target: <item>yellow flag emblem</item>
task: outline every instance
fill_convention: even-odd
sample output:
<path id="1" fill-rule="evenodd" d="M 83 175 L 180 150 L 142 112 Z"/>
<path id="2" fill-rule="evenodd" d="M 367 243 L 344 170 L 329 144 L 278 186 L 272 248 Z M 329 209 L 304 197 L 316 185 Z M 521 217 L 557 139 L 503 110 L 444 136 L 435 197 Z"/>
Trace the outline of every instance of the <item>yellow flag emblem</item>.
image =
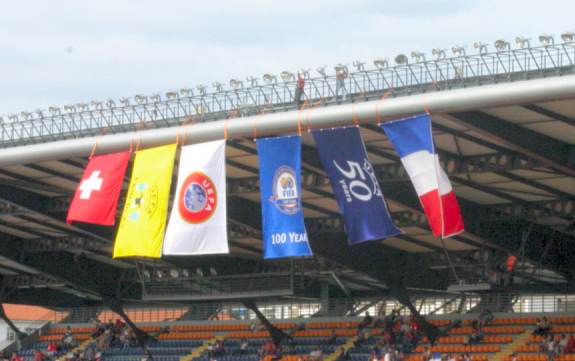
<path id="1" fill-rule="evenodd" d="M 157 258 L 161 258 L 162 244 L 164 234 L 173 168 L 177 144 L 143 150 L 136 153 L 128 192 L 116 238 L 113 258 L 135 256 Z"/>

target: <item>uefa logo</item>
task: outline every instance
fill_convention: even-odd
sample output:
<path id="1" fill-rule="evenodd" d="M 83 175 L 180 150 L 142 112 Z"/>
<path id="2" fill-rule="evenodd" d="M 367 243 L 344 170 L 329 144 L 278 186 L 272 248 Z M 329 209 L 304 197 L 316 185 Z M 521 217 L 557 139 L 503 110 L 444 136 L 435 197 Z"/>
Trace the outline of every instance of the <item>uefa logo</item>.
<path id="1" fill-rule="evenodd" d="M 194 172 L 188 176 L 182 185 L 178 201 L 178 207 L 180 215 L 184 221 L 195 224 L 204 222 L 212 216 L 217 206 L 217 193 L 216 188 L 213 182 L 208 176 L 201 172 Z"/>
<path id="2" fill-rule="evenodd" d="M 297 214 L 300 210 L 300 201 L 298 191 L 297 183 L 294 170 L 290 167 L 286 166 L 281 166 L 275 171 L 273 182 L 273 194 L 270 200 L 275 204 L 279 211 L 285 214 L 290 215 Z"/>

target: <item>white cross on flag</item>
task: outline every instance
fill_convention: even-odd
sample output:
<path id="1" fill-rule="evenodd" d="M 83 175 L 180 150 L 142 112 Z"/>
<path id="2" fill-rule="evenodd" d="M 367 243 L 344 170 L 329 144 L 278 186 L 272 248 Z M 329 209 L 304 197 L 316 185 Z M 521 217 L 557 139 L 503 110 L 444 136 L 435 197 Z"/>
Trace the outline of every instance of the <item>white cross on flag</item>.
<path id="1" fill-rule="evenodd" d="M 100 170 L 94 170 L 91 174 L 89 178 L 82 181 L 79 188 L 81 192 L 79 198 L 85 200 L 89 200 L 93 190 L 94 191 L 100 191 L 102 186 L 103 179 L 99 177 L 101 172 Z"/>
<path id="2" fill-rule="evenodd" d="M 97 156 L 91 158 L 86 168 L 69 208 L 67 218 L 68 223 L 75 221 L 111 226 L 115 224 L 115 216 L 119 197 L 123 180 L 130 157 L 130 152 L 115 153 Z"/>

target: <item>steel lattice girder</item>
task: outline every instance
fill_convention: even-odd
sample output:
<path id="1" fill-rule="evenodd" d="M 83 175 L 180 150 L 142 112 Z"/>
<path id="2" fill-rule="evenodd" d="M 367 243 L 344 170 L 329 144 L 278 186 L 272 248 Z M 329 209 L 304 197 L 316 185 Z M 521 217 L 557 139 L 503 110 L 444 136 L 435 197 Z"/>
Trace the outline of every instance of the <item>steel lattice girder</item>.
<path id="1" fill-rule="evenodd" d="M 173 92 L 163 100 L 159 97 L 139 99 L 138 104 L 130 105 L 128 100 L 117 106 L 113 101 L 106 104 L 72 106 L 63 112 L 58 108 L 50 108 L 50 114 L 45 114 L 41 111 L 34 114 L 30 113 L 18 121 L 10 121 L 0 124 L 0 138 L 5 145 L 27 144 L 47 139 L 75 137 L 78 132 L 97 135 L 103 127 L 113 131 L 129 129 L 137 130 L 140 123 L 161 127 L 193 121 L 222 118 L 234 115 L 246 115 L 279 110 L 294 109 L 292 94 L 295 85 L 294 81 L 258 85 L 256 81 L 248 86 L 225 90 L 218 88 L 208 93 L 205 88 L 195 95 L 191 89 L 185 89 L 181 97 Z M 360 69 L 350 72 L 345 80 L 346 86 L 350 93 L 349 101 L 358 100 L 377 99 L 384 95 L 410 95 L 423 92 L 461 88 L 473 85 L 500 83 L 572 73 L 574 49 L 568 44 L 552 44 L 539 47 L 531 47 L 511 50 L 508 54 L 500 52 L 462 55 L 451 58 L 428 61 L 424 63 L 402 64 L 387 68 L 369 69 Z M 306 79 L 305 97 L 308 102 L 322 104 L 339 102 L 334 93 L 336 78 L 333 74 Z M 503 62 L 513 65 L 503 67 L 498 65 Z M 501 100 L 508 100 L 509 96 L 500 95 Z M 531 57 L 537 58 L 542 61 L 530 61 Z M 532 95 L 527 92 L 526 97 Z"/>
<path id="2" fill-rule="evenodd" d="M 573 145 L 558 140 L 486 113 L 477 111 L 467 112 L 449 113 L 448 118 L 460 124 L 470 127 L 491 137 L 497 139 L 499 143 L 506 145 L 530 158 L 536 159 L 557 171 L 572 177 L 575 176 L 575 159 L 573 159 Z"/>
<path id="3" fill-rule="evenodd" d="M 392 118 L 420 112 L 427 108 L 434 113 L 449 112 L 499 106 L 515 103 L 535 103 L 575 96 L 575 76 L 565 76 L 497 84 L 478 87 L 462 88 L 441 92 L 432 92 L 397 98 L 388 98 L 383 103 L 380 99 L 370 101 L 336 105 L 311 109 L 297 110 L 290 104 L 293 110 L 236 118 L 231 123 L 227 119 L 211 122 L 204 122 L 191 125 L 181 125 L 179 117 L 170 115 L 167 122 L 161 122 L 159 109 L 146 115 L 148 119 L 157 119 L 159 123 L 171 124 L 172 126 L 109 135 L 105 137 L 85 137 L 7 148 L 0 154 L 0 164 L 3 166 L 89 155 L 94 143 L 98 143 L 98 149 L 102 152 L 110 152 L 128 149 L 134 139 L 140 139 L 142 146 L 147 147 L 172 143 L 181 134 L 189 135 L 192 142 L 203 142 L 222 138 L 225 133 L 229 139 L 253 136 L 256 130 L 259 136 L 291 133 L 301 128 L 301 120 L 305 117 L 306 125 L 314 129 L 351 125 L 359 119 L 365 123 L 375 123 L 386 117 Z M 20 121 L 9 125 L 21 126 Z M 39 137 L 33 141 L 47 140 Z M 155 125 L 151 120 L 148 124 Z M 139 123 L 139 119 L 132 124 Z"/>

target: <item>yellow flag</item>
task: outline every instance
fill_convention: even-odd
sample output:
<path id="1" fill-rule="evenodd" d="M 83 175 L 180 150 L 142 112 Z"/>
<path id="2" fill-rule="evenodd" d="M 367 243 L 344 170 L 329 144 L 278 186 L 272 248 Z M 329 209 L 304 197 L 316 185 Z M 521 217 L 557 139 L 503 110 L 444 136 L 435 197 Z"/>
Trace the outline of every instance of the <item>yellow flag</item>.
<path id="1" fill-rule="evenodd" d="M 114 247 L 113 258 L 135 256 L 161 258 L 162 244 L 166 221 L 172 175 L 177 145 L 173 144 L 144 150 L 136 153 L 129 187 Z"/>

